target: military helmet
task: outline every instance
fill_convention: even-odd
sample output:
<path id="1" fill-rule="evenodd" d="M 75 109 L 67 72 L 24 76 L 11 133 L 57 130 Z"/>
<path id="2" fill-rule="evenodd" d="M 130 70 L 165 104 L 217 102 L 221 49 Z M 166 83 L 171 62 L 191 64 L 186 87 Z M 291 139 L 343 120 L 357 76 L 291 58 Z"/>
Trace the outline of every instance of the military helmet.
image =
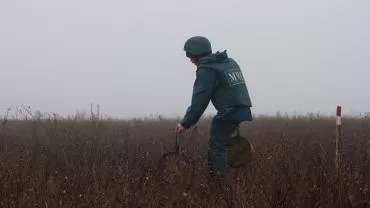
<path id="1" fill-rule="evenodd" d="M 212 52 L 212 49 L 210 41 L 206 38 L 201 36 L 195 36 L 190 38 L 185 42 L 184 49 L 187 55 L 191 54 L 192 55 L 200 55 L 207 54 Z"/>

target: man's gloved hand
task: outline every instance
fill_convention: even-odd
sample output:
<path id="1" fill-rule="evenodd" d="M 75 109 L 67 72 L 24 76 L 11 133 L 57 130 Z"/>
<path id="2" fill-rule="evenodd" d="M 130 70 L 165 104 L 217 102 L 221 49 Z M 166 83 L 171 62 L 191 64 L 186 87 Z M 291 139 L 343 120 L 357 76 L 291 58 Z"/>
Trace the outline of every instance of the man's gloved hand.
<path id="1" fill-rule="evenodd" d="M 176 125 L 175 131 L 178 133 L 182 133 L 186 131 L 186 129 L 187 128 L 183 127 L 180 123 Z"/>

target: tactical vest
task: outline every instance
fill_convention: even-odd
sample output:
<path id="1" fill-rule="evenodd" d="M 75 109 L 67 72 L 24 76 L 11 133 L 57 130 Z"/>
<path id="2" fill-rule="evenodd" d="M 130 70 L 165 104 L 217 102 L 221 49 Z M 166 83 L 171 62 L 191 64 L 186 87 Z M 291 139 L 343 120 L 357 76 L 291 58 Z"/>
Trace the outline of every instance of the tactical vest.
<path id="1" fill-rule="evenodd" d="M 241 70 L 239 66 L 232 58 L 228 58 L 228 61 L 218 63 L 202 64 L 198 67 L 203 67 L 207 68 L 212 69 L 216 72 L 216 81 L 214 84 L 214 89 L 211 97 L 211 101 L 217 110 L 225 108 L 233 107 L 238 106 L 252 107 L 252 105 L 249 93 Z"/>

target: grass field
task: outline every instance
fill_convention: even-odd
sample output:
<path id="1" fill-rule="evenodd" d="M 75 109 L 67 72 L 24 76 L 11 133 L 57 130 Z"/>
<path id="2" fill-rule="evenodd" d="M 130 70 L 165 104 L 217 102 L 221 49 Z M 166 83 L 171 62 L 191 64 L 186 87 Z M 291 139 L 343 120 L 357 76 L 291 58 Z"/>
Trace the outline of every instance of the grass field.
<path id="1" fill-rule="evenodd" d="M 221 202 L 210 198 L 207 189 L 206 166 L 209 119 L 203 119 L 196 128 L 192 129 L 179 138 L 186 155 L 195 162 L 195 172 L 191 187 L 186 193 L 169 190 L 154 177 L 159 158 L 168 151 L 172 151 L 175 140 L 174 128 L 176 120 L 167 119 L 139 120 L 62 120 L 52 119 L 5 120 L 0 128 L 0 207 L 227 207 Z M 230 182 L 232 189 L 226 201 L 234 207 L 357 207 L 370 200 L 370 118 L 344 118 L 342 129 L 342 158 L 341 175 L 337 178 L 335 174 L 335 119 L 315 116 L 293 118 L 275 117 L 266 117 L 256 118 L 254 122 L 245 124 L 241 128 L 241 132 L 253 145 L 253 160 L 245 167 L 239 170 L 230 170 Z"/>

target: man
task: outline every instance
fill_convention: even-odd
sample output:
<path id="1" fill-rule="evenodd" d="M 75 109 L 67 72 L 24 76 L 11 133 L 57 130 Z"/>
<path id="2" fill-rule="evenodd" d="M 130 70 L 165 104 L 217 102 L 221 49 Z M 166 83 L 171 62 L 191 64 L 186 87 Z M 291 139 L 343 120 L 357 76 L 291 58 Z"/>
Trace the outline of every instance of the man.
<path id="1" fill-rule="evenodd" d="M 201 36 L 196 36 L 188 39 L 185 43 L 184 48 L 186 55 L 197 68 L 196 73 L 196 78 L 194 83 L 191 104 L 188 108 L 184 117 L 179 124 L 176 125 L 176 133 L 182 133 L 197 123 L 211 100 L 217 111 L 217 115 L 213 117 L 210 130 L 210 135 L 208 156 L 209 172 L 211 181 L 215 180 L 222 183 L 227 170 L 227 145 L 228 139 L 238 127 L 241 122 L 246 121 L 252 121 L 251 108 L 251 100 L 241 71 L 236 61 L 228 57 L 226 51 L 213 53 L 210 41 L 206 38 Z"/>

